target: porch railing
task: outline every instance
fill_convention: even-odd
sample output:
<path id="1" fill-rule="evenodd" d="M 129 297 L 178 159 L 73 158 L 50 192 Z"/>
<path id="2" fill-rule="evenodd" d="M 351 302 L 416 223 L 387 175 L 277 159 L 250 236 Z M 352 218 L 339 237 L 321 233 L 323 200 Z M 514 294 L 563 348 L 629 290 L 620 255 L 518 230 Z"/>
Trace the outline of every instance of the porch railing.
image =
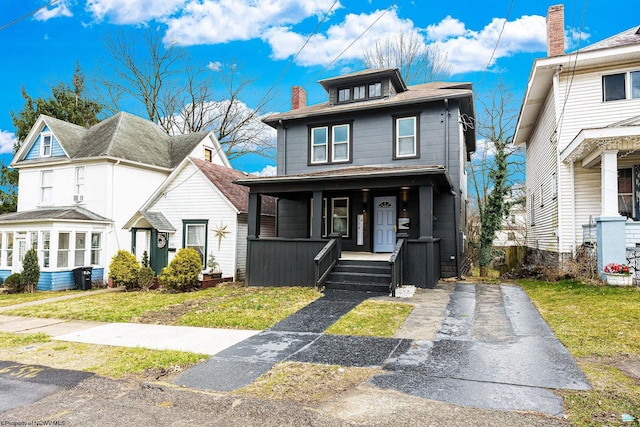
<path id="1" fill-rule="evenodd" d="M 328 236 L 332 239 L 328 242 L 314 258 L 315 270 L 315 287 L 319 289 L 322 287 L 326 279 L 341 256 L 341 235 L 332 235 Z"/>
<path id="2" fill-rule="evenodd" d="M 391 275 L 390 292 L 392 297 L 396 297 L 396 288 L 403 284 L 404 258 L 405 238 L 399 237 L 397 241 L 396 246 L 394 250 L 389 259 L 389 263 L 391 267 Z"/>

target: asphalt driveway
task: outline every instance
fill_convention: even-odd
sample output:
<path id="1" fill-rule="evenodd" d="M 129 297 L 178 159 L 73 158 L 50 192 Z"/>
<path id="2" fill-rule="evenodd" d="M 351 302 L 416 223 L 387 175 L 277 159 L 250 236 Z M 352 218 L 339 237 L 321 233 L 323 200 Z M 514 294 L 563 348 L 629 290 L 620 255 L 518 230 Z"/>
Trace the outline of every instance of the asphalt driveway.
<path id="1" fill-rule="evenodd" d="M 543 320 L 522 289 L 516 286 L 455 283 L 441 283 L 436 289 L 419 290 L 414 298 L 397 300 L 414 304 L 415 308 L 395 338 L 378 338 L 326 335 L 321 332 L 366 298 L 389 298 L 360 293 L 332 291 L 269 330 L 253 336 L 215 355 L 206 362 L 186 371 L 175 380 L 177 384 L 189 387 L 223 391 L 238 389 L 254 381 L 277 363 L 285 360 L 351 366 L 375 366 L 384 368 L 385 374 L 374 377 L 370 382 L 375 387 L 400 391 L 414 396 L 466 406 L 491 409 L 535 411 L 557 416 L 562 414 L 562 399 L 552 389 L 590 389 L 589 384 L 571 356 Z"/>

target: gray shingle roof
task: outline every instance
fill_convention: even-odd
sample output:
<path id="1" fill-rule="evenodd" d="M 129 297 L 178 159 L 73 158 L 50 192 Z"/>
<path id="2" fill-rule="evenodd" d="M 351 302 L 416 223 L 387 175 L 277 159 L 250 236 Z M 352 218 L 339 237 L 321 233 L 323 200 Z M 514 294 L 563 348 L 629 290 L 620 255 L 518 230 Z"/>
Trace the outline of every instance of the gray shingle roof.
<path id="1" fill-rule="evenodd" d="M 207 134 L 206 132 L 199 132 L 186 135 L 174 136 L 169 135 L 155 123 L 125 112 L 121 112 L 87 129 L 48 116 L 44 116 L 45 123 L 49 126 L 60 144 L 71 159 L 99 157 L 110 157 L 167 168 L 173 168 L 190 153 Z"/>
<path id="2" fill-rule="evenodd" d="M 175 232 L 176 230 L 169 220 L 160 212 L 143 211 L 138 212 L 150 223 L 152 227 L 162 232 Z"/>
<path id="3" fill-rule="evenodd" d="M 0 222 L 14 222 L 37 221 L 50 221 L 63 220 L 111 222 L 111 220 L 86 209 L 81 207 L 73 206 L 63 207 L 41 208 L 27 211 L 7 213 L 0 215 Z"/>
<path id="4" fill-rule="evenodd" d="M 629 45 L 640 44 L 640 27 L 636 26 L 606 39 L 588 46 L 578 51 L 582 52 L 591 51 L 608 48 L 621 47 Z"/>
<path id="5" fill-rule="evenodd" d="M 397 94 L 391 97 L 330 106 L 329 102 L 325 102 L 301 108 L 278 114 L 271 115 L 262 120 L 267 124 L 276 127 L 279 120 L 285 120 L 298 119 L 316 116 L 323 116 L 374 109 L 413 104 L 421 102 L 427 102 L 447 98 L 473 97 L 472 83 L 432 82 L 429 83 L 421 84 L 407 87 L 406 91 Z"/>

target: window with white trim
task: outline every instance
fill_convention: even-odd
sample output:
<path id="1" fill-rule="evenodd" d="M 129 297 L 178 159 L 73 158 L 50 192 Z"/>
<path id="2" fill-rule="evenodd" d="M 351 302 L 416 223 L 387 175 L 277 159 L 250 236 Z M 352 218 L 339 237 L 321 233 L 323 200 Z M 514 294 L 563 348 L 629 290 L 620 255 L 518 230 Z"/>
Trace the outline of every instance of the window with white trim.
<path id="1" fill-rule="evenodd" d="M 53 204 L 53 170 L 46 170 L 41 172 L 41 196 L 40 200 L 41 204 Z"/>
<path id="2" fill-rule="evenodd" d="M 69 267 L 70 238 L 70 232 L 59 232 L 58 235 L 58 243 L 57 262 L 56 267 L 61 268 L 65 268 Z"/>
<path id="3" fill-rule="evenodd" d="M 535 225 L 535 196 L 536 195 L 532 194 L 530 196 L 530 223 L 532 226 Z"/>
<path id="4" fill-rule="evenodd" d="M 310 142 L 309 148 L 310 152 L 309 164 L 319 164 L 351 162 L 351 124 L 336 124 L 310 128 Z"/>
<path id="5" fill-rule="evenodd" d="M 417 116 L 410 116 L 408 117 L 396 117 L 394 123 L 394 157 L 397 158 L 418 157 L 418 144 L 417 123 L 418 121 Z"/>
<path id="6" fill-rule="evenodd" d="M 42 133 L 41 136 L 41 157 L 50 157 L 52 154 L 52 135 L 49 133 Z"/>
<path id="7" fill-rule="evenodd" d="M 80 267 L 86 265 L 85 261 L 86 247 L 86 239 L 87 233 L 81 232 L 75 232 L 74 267 Z"/>
<path id="8" fill-rule="evenodd" d="M 627 72 L 607 75 L 602 76 L 603 96 L 603 101 L 607 102 L 612 101 L 630 99 L 636 99 L 640 98 L 640 71 L 631 71 Z"/>
<path id="9" fill-rule="evenodd" d="M 101 233 L 93 232 L 95 233 L 91 233 L 91 265 L 101 265 L 101 248 L 102 250 L 101 243 Z"/>
<path id="10" fill-rule="evenodd" d="M 85 168 L 84 166 L 80 166 L 75 168 L 75 195 L 83 195 L 84 193 L 85 175 Z"/>
<path id="11" fill-rule="evenodd" d="M 366 97 L 366 88 L 365 84 L 360 86 L 355 86 L 353 89 L 353 98 L 354 100 L 358 100 L 365 99 Z"/>
<path id="12" fill-rule="evenodd" d="M 184 248 L 193 248 L 200 255 L 203 266 L 205 266 L 207 250 L 207 220 L 183 220 L 184 242 Z"/>
<path id="13" fill-rule="evenodd" d="M 50 267 L 50 231 L 42 231 L 42 250 L 41 254 L 42 260 L 42 266 L 46 268 Z"/>

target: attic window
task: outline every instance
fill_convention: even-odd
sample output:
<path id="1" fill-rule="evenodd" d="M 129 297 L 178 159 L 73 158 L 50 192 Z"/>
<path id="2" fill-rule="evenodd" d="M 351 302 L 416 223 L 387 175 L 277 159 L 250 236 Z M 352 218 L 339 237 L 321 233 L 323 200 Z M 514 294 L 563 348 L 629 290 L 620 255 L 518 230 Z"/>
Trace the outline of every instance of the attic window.
<path id="1" fill-rule="evenodd" d="M 212 160 L 212 150 L 207 148 L 204 148 L 204 160 L 208 162 L 211 162 Z"/>
<path id="2" fill-rule="evenodd" d="M 52 154 L 52 136 L 51 134 L 43 133 L 41 136 L 41 157 L 50 157 Z"/>
<path id="3" fill-rule="evenodd" d="M 350 96 L 351 92 L 350 88 L 344 88 L 338 90 L 338 101 L 341 102 L 345 102 L 350 100 L 351 98 Z"/>

